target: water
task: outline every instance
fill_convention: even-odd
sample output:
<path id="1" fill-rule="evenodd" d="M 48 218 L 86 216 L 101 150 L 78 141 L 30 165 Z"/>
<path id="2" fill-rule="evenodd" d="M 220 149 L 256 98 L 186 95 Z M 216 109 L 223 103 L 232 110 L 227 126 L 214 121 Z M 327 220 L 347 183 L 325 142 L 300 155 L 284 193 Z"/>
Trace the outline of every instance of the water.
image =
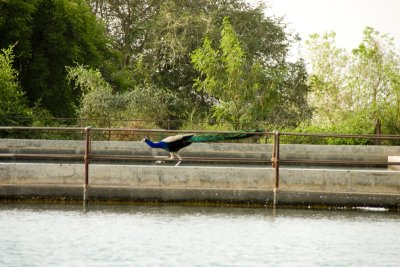
<path id="1" fill-rule="evenodd" d="M 0 266 L 400 266 L 400 213 L 365 210 L 353 211 L 268 209 L 256 208 L 157 206 L 121 205 L 99 205 L 89 204 L 85 209 L 80 205 L 40 204 L 29 205 L 21 204 L 0 203 Z"/>

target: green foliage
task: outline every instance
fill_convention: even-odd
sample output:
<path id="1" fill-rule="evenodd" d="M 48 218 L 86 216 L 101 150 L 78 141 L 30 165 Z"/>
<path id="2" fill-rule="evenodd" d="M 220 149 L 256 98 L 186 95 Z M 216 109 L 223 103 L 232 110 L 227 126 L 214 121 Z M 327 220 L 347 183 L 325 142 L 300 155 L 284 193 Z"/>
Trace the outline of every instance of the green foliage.
<path id="1" fill-rule="evenodd" d="M 399 113 L 400 101 L 399 89 L 400 85 L 400 58 L 393 46 L 393 42 L 387 35 L 383 35 L 371 28 L 365 28 L 364 33 L 364 38 L 360 45 L 350 53 L 335 46 L 335 34 L 313 35 L 307 43 L 309 48 L 309 56 L 312 68 L 311 74 L 308 81 L 312 91 L 310 102 L 315 111 L 311 124 L 315 125 L 333 132 L 344 133 L 374 134 L 378 121 L 382 121 L 382 133 L 391 134 L 399 133 L 400 127 Z"/>
<path id="2" fill-rule="evenodd" d="M 8 1 L 0 1 L 0 47 L 5 49 L 12 45 L 16 44 L 13 49 L 18 56 L 17 59 L 17 63 L 28 60 L 32 55 L 32 50 L 30 41 L 32 36 L 33 27 L 32 26 L 32 21 L 36 11 L 38 2 L 37 0 L 30 0 L 32 1 L 24 0 L 12 1 L 6 0 Z"/>
<path id="3" fill-rule="evenodd" d="M 58 126 L 59 124 L 54 121 L 54 117 L 45 109 L 41 107 L 40 103 L 36 102 L 33 108 L 28 107 L 28 102 L 23 91 L 22 90 L 18 81 L 18 72 L 13 67 L 13 63 L 15 58 L 13 51 L 14 46 L 11 46 L 7 49 L 2 49 L 0 55 L 0 96 L 1 94 L 0 103 L 0 125 L 9 126 Z M 25 135 L 18 134 L 11 135 L 15 137 L 32 137 L 32 133 Z"/>
<path id="4" fill-rule="evenodd" d="M 311 64 L 311 73 L 308 80 L 309 85 L 311 89 L 311 93 L 309 99 L 310 104 L 314 109 L 314 114 L 313 121 L 319 125 L 329 125 L 337 122 L 340 112 L 345 109 L 349 98 L 345 95 L 346 91 L 340 89 L 346 87 L 345 80 L 348 72 L 347 67 L 349 59 L 344 50 L 336 47 L 334 41 L 335 33 L 331 32 L 321 36 L 316 34 L 311 35 L 309 40 L 306 41 L 309 51 L 309 60 Z"/>
<path id="5" fill-rule="evenodd" d="M 80 65 L 75 67 L 68 67 L 68 79 L 74 86 L 78 90 L 82 92 L 81 102 L 77 111 L 79 118 L 87 125 L 98 127 L 157 127 L 168 128 L 168 118 L 174 115 L 170 111 L 170 107 L 175 105 L 178 100 L 176 96 L 167 90 L 161 90 L 150 85 L 146 85 L 136 88 L 129 92 L 114 92 L 109 83 L 104 80 L 99 70 L 89 69 Z M 130 122 L 135 118 L 138 122 Z M 149 124 L 150 118 L 153 122 Z"/>
<path id="6" fill-rule="evenodd" d="M 307 105 L 306 98 L 308 88 L 305 83 L 307 76 L 304 66 L 304 62 L 282 64 L 274 67 L 266 67 L 264 62 L 249 58 L 243 51 L 237 34 L 228 19 L 224 18 L 219 49 L 214 49 L 210 40 L 205 38 L 203 45 L 192 53 L 192 61 L 195 67 L 201 74 L 196 80 L 194 86 L 199 90 L 206 92 L 215 99 L 213 114 L 218 122 L 226 121 L 230 123 L 234 129 L 246 128 L 245 124 L 253 121 L 270 119 L 271 124 L 280 125 L 295 125 L 312 113 Z"/>
<path id="7" fill-rule="evenodd" d="M 145 119 L 156 118 L 159 122 L 154 127 L 180 128 L 184 122 L 177 121 L 207 120 L 214 128 L 216 117 L 222 128 L 229 124 L 224 120 L 236 121 L 237 127 L 241 127 L 252 120 L 267 120 L 272 123 L 296 126 L 306 112 L 300 111 L 307 106 L 302 102 L 308 90 L 303 81 L 303 62 L 289 63 L 285 62 L 289 46 L 298 39 L 284 30 L 286 26 L 280 19 L 264 16 L 264 6 L 260 5 L 253 8 L 243 0 L 213 1 L 170 0 L 166 1 L 138 0 L 115 1 L 111 0 L 9 0 L 0 2 L 0 48 L 6 48 L 11 44 L 17 43 L 14 49 L 16 57 L 12 65 L 19 70 L 20 91 L 24 93 L 29 107 L 33 108 L 34 125 L 48 124 L 53 116 L 64 117 L 93 113 L 90 119 L 101 118 L 109 121 L 98 125 L 115 125 L 114 118 Z M 225 75 L 231 89 L 233 101 L 223 94 L 218 98 L 205 90 L 194 90 L 193 80 L 200 75 L 191 62 L 192 52 L 201 47 L 205 37 L 213 44 L 221 44 L 216 50 L 226 71 L 216 70 Z M 70 84 L 67 79 L 68 71 L 65 66 L 87 65 L 87 70 L 97 69 L 98 73 L 88 73 L 99 81 L 99 74 L 108 87 L 100 83 L 101 89 L 85 88 L 78 78 L 88 79 L 82 71 Z M 223 17 L 230 17 L 229 25 L 224 21 Z"/>
<path id="8" fill-rule="evenodd" d="M 97 127 L 111 127 L 113 119 L 118 118 L 121 110 L 125 109 L 128 103 L 122 95 L 118 94 L 113 94 L 113 91 L 111 87 L 103 78 L 99 70 L 88 69 L 81 65 L 74 67 L 67 67 L 68 74 L 67 79 L 74 84 L 75 89 L 82 92 L 81 101 L 80 105 L 77 111 L 79 118 L 83 121 L 85 125 L 89 125 Z"/>
<path id="9" fill-rule="evenodd" d="M 297 41 L 297 37 L 285 32 L 285 24 L 279 19 L 265 17 L 263 4 L 253 8 L 241 0 L 216 1 L 202 0 L 196 1 L 184 0 L 152 1 L 132 0 L 127 1 L 95 0 L 90 2 L 95 13 L 104 20 L 109 32 L 115 38 L 114 47 L 124 55 L 124 63 L 127 68 L 133 71 L 132 87 L 150 85 L 167 90 L 177 95 L 179 100 L 173 108 L 171 120 L 177 119 L 182 120 L 209 120 L 216 110 L 214 104 L 216 99 L 204 90 L 193 90 L 193 81 L 200 75 L 191 62 L 191 54 L 202 45 L 206 36 L 211 44 L 220 43 L 223 18 L 229 16 L 232 27 L 238 32 L 236 38 L 240 44 L 240 49 L 243 54 L 240 58 L 245 63 L 244 72 L 249 71 L 251 67 L 253 71 L 249 77 L 248 82 L 259 87 L 264 85 L 249 80 L 272 79 L 264 88 L 272 93 L 261 96 L 259 106 L 249 111 L 253 119 L 262 120 L 273 120 L 277 123 L 296 125 L 300 118 L 289 114 L 295 109 L 297 115 L 304 106 L 292 101 L 291 95 L 298 95 L 297 101 L 303 100 L 307 92 L 298 67 L 290 66 L 285 61 L 290 44 Z M 228 117 L 235 113 L 235 107 L 230 107 L 230 112 L 224 113 L 225 109 L 216 111 L 222 117 Z M 278 98 L 275 93 L 281 86 L 283 94 Z M 271 99 L 275 99 L 278 104 L 274 108 L 271 104 Z M 296 62 L 296 66 L 304 66 L 303 62 Z M 234 53 L 225 57 L 233 59 Z M 277 108 L 286 104 L 288 108 Z M 230 43 L 226 35 L 227 45 Z M 245 86 L 251 90 L 250 85 Z M 287 113 L 281 112 L 288 109 Z"/>
<path id="10" fill-rule="evenodd" d="M 15 121 L 13 117 L 26 117 L 30 116 L 32 111 L 28 108 L 26 100 L 23 92 L 22 92 L 18 82 L 18 73 L 12 66 L 14 60 L 14 56 L 12 52 L 12 46 L 7 49 L 2 49 L 0 55 L 0 93 L 1 97 L 0 104 L 0 125 L 18 125 L 19 121 Z"/>
<path id="11" fill-rule="evenodd" d="M 308 102 L 307 99 L 309 92 L 309 87 L 307 84 L 308 75 L 306 70 L 304 60 L 299 60 L 296 62 L 292 62 L 285 64 L 285 67 L 281 68 L 277 76 L 282 78 L 272 80 L 279 82 L 277 86 L 278 90 L 278 98 L 275 107 L 271 113 L 270 118 L 269 116 L 272 125 L 280 127 L 289 127 L 294 128 L 302 122 L 310 118 L 313 111 Z"/>
<path id="12" fill-rule="evenodd" d="M 262 93 L 260 86 L 263 82 L 261 74 L 262 70 L 257 63 L 253 66 L 249 66 L 244 53 L 241 47 L 238 37 L 228 19 L 224 18 L 219 49 L 221 50 L 214 50 L 209 39 L 205 38 L 203 46 L 193 52 L 192 61 L 195 67 L 203 76 L 196 79 L 194 86 L 199 90 L 203 90 L 212 96 L 217 101 L 214 105 L 214 117 L 219 121 L 225 121 L 230 122 L 234 129 L 239 129 L 243 128 L 243 122 L 251 120 L 251 113 L 253 97 L 258 93 Z"/>
<path id="13" fill-rule="evenodd" d="M 358 98 L 357 102 L 353 105 L 358 109 L 368 109 L 372 120 L 382 120 L 385 132 L 390 133 L 398 133 L 400 129 L 400 121 L 398 115 L 392 116 L 400 113 L 400 98 L 399 92 L 400 84 L 400 58 L 393 44 L 393 40 L 386 35 L 382 35 L 372 28 L 367 27 L 364 31 L 364 38 L 359 47 L 353 50 L 353 64 L 351 84 Z M 391 129 L 395 131 L 387 131 Z"/>
<path id="14" fill-rule="evenodd" d="M 368 109 L 363 112 L 359 112 L 357 116 L 351 117 L 350 116 L 336 124 L 325 125 L 312 124 L 305 122 L 300 125 L 295 129 L 291 129 L 287 130 L 288 132 L 309 133 L 334 134 L 359 135 L 364 135 L 367 133 L 372 133 L 374 129 L 374 124 L 370 122 L 368 115 Z M 372 144 L 373 140 L 365 138 L 349 138 L 327 137 L 310 137 L 307 136 L 303 137 L 286 137 L 282 142 L 291 143 L 297 143 L 328 144 L 337 145 L 341 144 L 352 145 L 363 145 Z"/>
<path id="15" fill-rule="evenodd" d="M 17 42 L 15 49 L 17 57 L 15 64 L 20 70 L 20 79 L 22 87 L 29 101 L 30 106 L 34 106 L 38 101 L 55 116 L 73 116 L 74 105 L 79 101 L 79 94 L 74 94 L 65 79 L 66 73 L 65 66 L 71 65 L 76 62 L 93 66 L 100 66 L 107 50 L 107 39 L 104 29 L 92 13 L 85 0 L 35 0 L 31 1 L 21 0 L 17 1 L 0 1 L 1 16 L 0 31 L 2 47 Z"/>

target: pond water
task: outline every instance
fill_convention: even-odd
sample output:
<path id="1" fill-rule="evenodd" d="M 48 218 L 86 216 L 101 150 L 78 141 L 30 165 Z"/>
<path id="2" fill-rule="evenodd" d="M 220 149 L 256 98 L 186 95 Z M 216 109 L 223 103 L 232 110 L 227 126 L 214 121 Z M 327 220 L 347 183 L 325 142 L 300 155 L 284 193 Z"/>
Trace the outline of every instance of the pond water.
<path id="1" fill-rule="evenodd" d="M 0 266 L 400 266 L 400 213 L 384 211 L 366 210 L 306 210 L 255 208 L 205 207 L 158 205 L 99 205 L 90 203 L 86 206 L 69 204 L 44 204 L 0 203 Z"/>

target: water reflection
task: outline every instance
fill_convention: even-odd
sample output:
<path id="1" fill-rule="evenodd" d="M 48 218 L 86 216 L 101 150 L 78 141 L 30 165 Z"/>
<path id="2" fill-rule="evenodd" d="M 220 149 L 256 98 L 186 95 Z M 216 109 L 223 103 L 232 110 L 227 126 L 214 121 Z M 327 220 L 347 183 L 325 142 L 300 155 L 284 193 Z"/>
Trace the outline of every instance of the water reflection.
<path id="1" fill-rule="evenodd" d="M 0 203 L 0 266 L 45 266 L 49 265 L 66 266 L 78 265 L 95 266 L 261 266 L 269 265 L 274 266 L 347 266 L 351 265 L 364 266 L 398 266 L 399 262 L 398 254 L 400 243 L 397 238 L 400 234 L 400 213 L 354 210 L 318 210 L 212 207 L 160 205 L 105 205 L 89 203 L 85 208 L 80 204 L 73 205 L 43 204 Z"/>

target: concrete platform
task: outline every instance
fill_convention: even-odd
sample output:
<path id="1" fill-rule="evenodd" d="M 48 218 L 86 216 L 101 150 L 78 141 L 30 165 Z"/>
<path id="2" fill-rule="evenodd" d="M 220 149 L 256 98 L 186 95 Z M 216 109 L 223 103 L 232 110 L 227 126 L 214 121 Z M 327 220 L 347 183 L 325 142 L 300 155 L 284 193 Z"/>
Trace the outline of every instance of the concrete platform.
<path id="1" fill-rule="evenodd" d="M 398 163 L 400 164 L 400 156 L 388 156 L 388 162 L 391 163 Z M 400 165 L 390 165 L 389 164 L 388 169 L 391 170 L 400 171 Z"/>
<path id="2" fill-rule="evenodd" d="M 167 166 L 129 165 L 114 165 L 90 164 L 88 195 L 90 201 L 115 201 L 173 203 L 222 203 L 238 205 L 272 205 L 275 197 L 275 204 L 283 206 L 358 206 L 385 207 L 396 209 L 400 208 L 400 174 L 395 171 L 328 169 L 318 169 L 282 168 L 280 174 L 280 189 L 274 193 L 274 169 L 267 167 L 233 167 L 187 166 L 173 167 Z M 0 163 L 0 199 L 39 199 L 82 200 L 83 194 L 83 182 L 84 168 L 82 164 L 32 163 Z"/>
<path id="3" fill-rule="evenodd" d="M 364 161 L 369 162 L 374 161 L 384 163 L 388 161 L 388 156 L 400 155 L 400 146 L 373 146 L 351 145 L 304 145 L 282 144 L 280 147 L 281 160 L 342 160 L 350 162 L 355 161 Z M 265 159 L 266 163 L 270 161 L 272 152 L 272 144 L 251 144 L 229 143 L 195 143 L 190 146 L 181 150 L 181 157 L 207 157 L 244 158 Z M 38 140 L 16 139 L 0 139 L 0 154 L 16 154 L 20 153 L 33 154 L 57 154 L 80 155 L 84 155 L 84 141 L 56 140 Z M 129 156 L 169 156 L 164 150 L 153 149 L 149 148 L 145 143 L 138 142 L 116 141 L 93 141 L 91 147 L 91 155 L 97 156 L 106 155 Z"/>
<path id="4" fill-rule="evenodd" d="M 173 161 L 163 165 L 145 164 L 139 161 L 93 160 L 89 167 L 89 178 L 88 195 L 89 201 L 106 201 L 194 203 L 220 203 L 240 205 L 270 205 L 274 204 L 286 206 L 298 205 L 303 206 L 362 206 L 400 208 L 400 175 L 398 171 L 385 169 L 389 156 L 400 155 L 400 146 L 290 145 L 284 144 L 280 146 L 281 160 L 337 160 L 351 163 L 357 161 L 382 163 L 380 169 L 338 166 L 330 168 L 323 166 L 297 165 L 281 165 L 280 174 L 279 190 L 274 190 L 275 171 L 270 164 L 272 144 L 200 143 L 196 143 L 182 150 L 181 154 L 184 158 L 197 157 L 206 157 L 212 159 L 206 163 L 192 162 L 184 160 L 180 167 L 173 167 Z M 82 201 L 83 197 L 84 169 L 83 161 L 84 141 L 0 139 L 0 155 L 5 155 L 0 161 L 0 199 L 42 199 Z M 167 156 L 166 151 L 151 149 L 143 143 L 135 142 L 119 142 L 93 141 L 91 147 L 91 156 L 140 157 L 158 157 Z M 38 155 L 42 154 L 61 155 L 70 155 L 71 159 L 44 160 L 39 157 L 26 159 L 7 157 L 14 154 Z M 253 164 L 225 162 L 221 163 L 212 162 L 213 158 L 242 159 L 257 159 L 259 163 Z"/>

